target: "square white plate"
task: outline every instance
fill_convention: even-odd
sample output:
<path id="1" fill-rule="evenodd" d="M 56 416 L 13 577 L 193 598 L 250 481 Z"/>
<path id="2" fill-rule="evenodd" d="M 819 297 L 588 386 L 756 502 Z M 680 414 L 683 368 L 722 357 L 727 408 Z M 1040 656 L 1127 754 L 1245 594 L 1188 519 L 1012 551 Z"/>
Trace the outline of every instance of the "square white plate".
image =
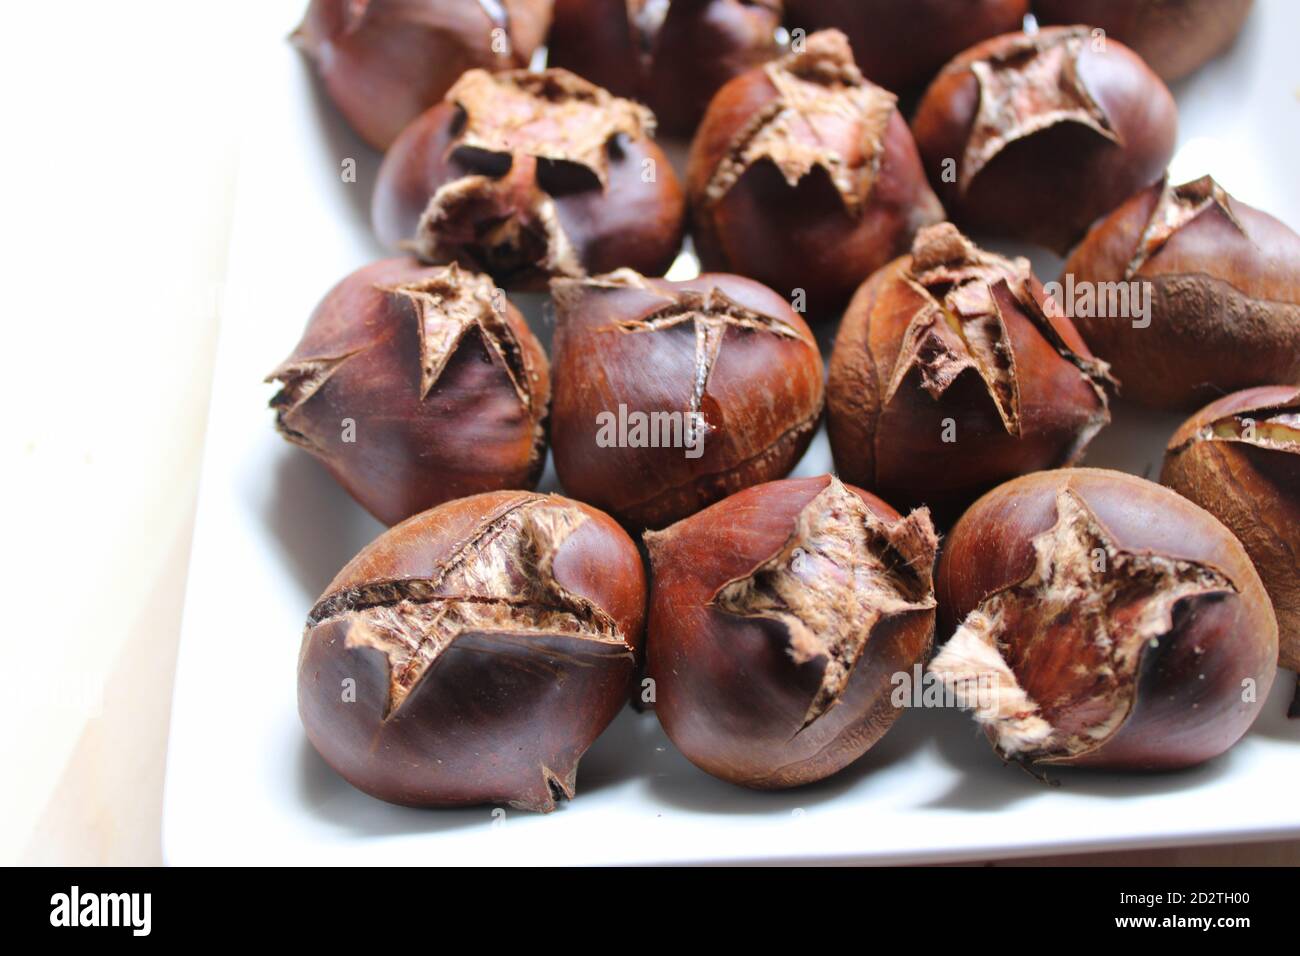
<path id="1" fill-rule="evenodd" d="M 250 103 L 173 707 L 164 810 L 164 856 L 172 864 L 430 864 L 769 861 L 917 862 L 1283 837 L 1300 833 L 1300 722 L 1284 718 L 1290 679 L 1280 679 L 1263 716 L 1241 745 L 1200 769 L 1154 777 L 1054 771 L 1055 787 L 999 763 L 968 717 L 957 712 L 910 712 L 856 765 L 820 784 L 782 793 L 751 793 L 698 772 L 674 750 L 651 714 L 623 713 L 580 763 L 577 798 L 546 817 L 499 810 L 418 811 L 389 806 L 357 792 L 325 766 L 306 741 L 295 711 L 295 667 L 304 615 L 338 568 L 381 529 L 307 456 L 275 436 L 264 377 L 293 347 L 316 300 L 340 277 L 383 253 L 369 232 L 367 203 L 378 159 L 343 125 L 285 39 L 305 1 L 266 4 L 263 56 L 244 62 Z M 1211 172 L 1236 196 L 1300 227 L 1300 181 L 1292 164 L 1300 151 L 1300 64 L 1292 44 L 1300 32 L 1300 3 L 1263 0 L 1233 52 L 1175 88 L 1184 115 L 1174 175 L 1179 181 Z M 1176 419 L 1120 406 L 1115 424 L 1097 439 L 1087 463 L 1154 475 Z M 814 476 L 830 469 L 829 450 L 821 433 L 796 473 Z M 1060 260 L 1035 255 L 1041 278 L 1055 278 Z M 358 182 L 345 184 L 339 172 L 348 157 L 357 160 Z M 549 468 L 543 488 L 556 488 Z"/>

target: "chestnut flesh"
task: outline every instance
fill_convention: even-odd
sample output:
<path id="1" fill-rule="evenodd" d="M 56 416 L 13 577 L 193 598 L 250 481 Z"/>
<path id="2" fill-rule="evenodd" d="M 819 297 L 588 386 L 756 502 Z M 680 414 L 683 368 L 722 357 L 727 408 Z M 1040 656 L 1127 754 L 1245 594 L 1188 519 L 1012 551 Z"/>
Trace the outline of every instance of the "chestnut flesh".
<path id="1" fill-rule="evenodd" d="M 1160 481 L 1216 516 L 1236 535 L 1250 556 L 1272 600 L 1279 624 L 1281 666 L 1300 673 L 1300 434 L 1300 386 L 1268 386 L 1243 391 L 1217 400 L 1191 417 L 1170 439 Z M 1291 717 L 1300 716 L 1300 693 L 1291 707 Z"/>
<path id="2" fill-rule="evenodd" d="M 553 349 L 555 384 L 550 430 L 556 470 L 566 493 L 602 508 L 632 527 L 662 527 L 745 487 L 785 476 L 804 454 L 819 421 L 824 397 L 822 359 L 810 329 L 780 296 L 756 282 L 736 276 L 708 274 L 682 282 L 649 279 L 627 270 L 586 280 L 555 280 L 557 323 Z"/>
<path id="3" fill-rule="evenodd" d="M 714 93 L 731 78 L 779 54 L 776 35 L 782 16 L 782 0 L 557 0 L 548 45 L 548 65 L 569 69 L 619 95 L 645 102 L 654 112 L 664 133 L 687 137 L 697 125 Z"/>
<path id="4" fill-rule="evenodd" d="M 374 148 L 385 150 L 410 121 L 440 100 L 464 71 L 473 68 L 503 70 L 525 68 L 544 38 L 551 19 L 552 0 L 312 0 L 302 22 L 291 39 L 313 61 L 330 98 L 362 138 Z"/>
<path id="5" fill-rule="evenodd" d="M 947 537 L 936 580 L 942 634 L 953 634 L 931 661 L 930 671 L 952 689 L 977 685 L 988 690 L 975 714 L 1000 756 L 1023 763 L 1066 764 L 1112 769 L 1167 770 L 1197 765 L 1224 752 L 1246 732 L 1261 711 L 1277 670 L 1278 623 L 1258 575 L 1238 540 L 1212 515 L 1167 488 L 1124 473 L 1092 469 L 1064 469 L 1027 475 L 1001 486 L 976 502 Z"/>
<path id="6" fill-rule="evenodd" d="M 579 277 L 626 267 L 648 274 L 663 274 L 679 252 L 684 225 L 684 198 L 674 170 L 652 138 L 655 117 L 643 106 L 618 98 L 565 70 L 551 69 L 541 73 L 468 71 L 443 100 L 412 123 L 393 144 L 380 169 L 371 209 L 376 233 L 387 246 L 409 249 L 428 262 L 455 262 L 490 275 L 506 289 L 543 290 L 551 276 Z"/>
<path id="7" fill-rule="evenodd" d="M 298 669 L 298 709 L 308 737 L 325 761 L 356 787 L 383 800 L 411 806 L 448 806 L 494 803 L 546 813 L 558 797 L 574 797 L 578 760 L 625 704 L 641 635 L 646 593 L 643 567 L 635 544 L 607 515 L 568 499 L 525 492 L 496 492 L 458 500 L 414 517 L 383 534 L 344 567 L 309 613 Z"/>
<path id="8" fill-rule="evenodd" d="M 491 490 L 534 487 L 541 474 L 546 448 L 544 424 L 551 390 L 546 353 L 514 306 L 487 279 L 452 266 L 426 267 L 411 259 L 390 259 L 371 264 L 344 278 L 318 305 L 297 348 L 266 380 L 279 380 L 280 390 L 271 401 L 280 435 L 317 457 L 340 484 L 377 519 L 389 525 L 450 499 Z"/>
<path id="9" fill-rule="evenodd" d="M 1136 55 L 1117 41 L 1093 37 L 1085 27 L 1052 27 L 1032 35 L 1017 33 L 991 39 L 959 55 L 941 71 L 924 95 L 913 121 L 913 130 L 931 180 L 953 219 L 967 231 L 1027 240 L 1064 254 L 1096 219 L 1163 175 L 1176 146 L 1177 108 L 1168 88 Z"/>
<path id="10" fill-rule="evenodd" d="M 1230 47 L 1240 32 L 1253 6 L 1253 0 L 1034 0 L 1034 11 L 1040 22 L 1056 24 L 1085 24 L 1102 29 L 1134 50 L 1168 83 L 1186 76 Z"/>
<path id="11" fill-rule="evenodd" d="M 1178 186 L 1161 182 L 1139 193 L 1094 227 L 1066 264 L 1062 282 L 1095 289 L 1130 288 L 1149 298 L 1150 312 L 1136 322 L 1129 317 L 1101 316 L 1101 295 L 1088 315 L 1077 314 L 1076 323 L 1093 350 L 1111 362 L 1124 385 L 1124 395 L 1147 405 L 1187 410 L 1223 394 L 1254 386 L 1300 382 L 1300 236 L 1278 220 L 1231 197 L 1210 176 Z"/>
<path id="12" fill-rule="evenodd" d="M 762 790 L 791 787 L 826 778 L 858 758 L 879 740 L 902 712 L 891 699 L 895 674 L 910 673 L 932 647 L 935 607 L 932 574 L 937 538 L 924 509 L 903 517 L 875 496 L 827 476 L 774 482 L 746 489 L 660 532 L 645 534 L 653 567 L 646 668 L 655 690 L 655 712 L 673 743 L 698 767 L 726 781 Z"/>
<path id="13" fill-rule="evenodd" d="M 982 40 L 1021 29 L 1025 15 L 1029 12 L 1030 0 L 826 0 L 787 0 L 788 24 L 811 31 L 832 28 L 840 29 L 849 37 L 857 63 L 868 80 L 899 93 L 924 85 L 954 56 Z"/>
<path id="14" fill-rule="evenodd" d="M 837 471 L 845 480 L 872 490 L 900 507 L 928 504 L 944 527 L 985 490 L 1018 474 L 1072 464 L 1082 456 L 1093 436 L 1109 422 L 1106 364 L 1093 357 L 1069 321 L 1053 308 L 1026 259 L 1009 260 L 979 249 L 948 223 L 921 230 L 910 253 L 876 273 L 863 286 L 846 311 L 831 355 L 827 408 L 829 437 Z"/>
<path id="15" fill-rule="evenodd" d="M 747 275 L 788 296 L 804 295 L 807 313 L 818 317 L 842 307 L 863 278 L 906 250 L 918 228 L 940 221 L 944 214 L 926 180 L 911 134 L 898 111 L 893 94 L 862 79 L 843 33 L 830 29 L 807 36 L 804 49 L 733 79 L 713 99 L 692 145 L 687 174 L 694 239 L 704 270 Z"/>

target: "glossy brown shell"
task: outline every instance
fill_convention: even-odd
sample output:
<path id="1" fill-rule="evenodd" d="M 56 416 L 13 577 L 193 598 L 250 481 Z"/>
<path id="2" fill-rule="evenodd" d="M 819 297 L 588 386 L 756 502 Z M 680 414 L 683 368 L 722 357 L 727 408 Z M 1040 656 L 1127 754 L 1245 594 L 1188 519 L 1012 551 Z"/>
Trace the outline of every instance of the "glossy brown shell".
<path id="1" fill-rule="evenodd" d="M 1065 488 L 1077 495 L 1099 520 L 1118 547 L 1131 552 L 1205 564 L 1226 576 L 1237 592 L 1217 601 L 1185 601 L 1171 632 L 1139 655 L 1131 705 L 1123 722 L 1101 747 L 1079 757 L 1054 762 L 1115 769 L 1176 769 L 1205 761 L 1229 749 L 1251 726 L 1269 693 L 1276 671 L 1277 623 L 1262 584 L 1242 545 L 1214 516 L 1164 487 L 1124 473 L 1095 469 L 1065 469 L 1028 475 L 1002 485 L 976 502 L 946 538 L 935 585 L 940 609 L 939 640 L 946 640 L 961 621 L 988 597 L 1027 579 L 1036 565 L 1032 539 L 1049 531 L 1057 520 L 1057 494 Z M 1045 698 L 1066 672 L 1058 663 L 1058 669 L 1016 675 L 1031 697 Z M 1034 634 L 1016 633 L 1000 637 L 1013 648 L 1033 640 Z M 1243 680 L 1256 681 L 1255 699 L 1243 700 Z M 1069 647 L 1056 650 L 1054 659 L 1069 661 Z M 1069 639 L 1083 640 L 1076 628 Z"/>
<path id="2" fill-rule="evenodd" d="M 534 487 L 545 460 L 544 424 L 550 395 L 549 365 L 543 348 L 513 305 L 505 301 L 503 316 L 519 348 L 518 356 L 531 403 L 524 405 L 502 366 L 492 360 L 480 335 L 468 333 L 460 341 L 427 396 L 422 396 L 421 340 L 415 306 L 392 288 L 428 279 L 442 271 L 403 257 L 375 262 L 342 279 L 317 306 L 295 351 L 269 377 L 285 383 L 323 364 L 327 376 L 303 402 L 279 408 L 281 433 L 317 457 L 332 475 L 364 508 L 388 525 L 448 500 L 490 490 Z M 349 442 L 345 422 L 349 418 L 354 424 Z"/>
<path id="3" fill-rule="evenodd" d="M 555 468 L 566 493 L 602 508 L 636 528 L 662 527 L 745 487 L 784 476 L 805 453 L 820 418 L 824 394 L 821 356 L 809 328 L 781 297 L 757 283 L 737 276 L 709 274 L 681 282 L 615 276 L 556 283 L 557 323 L 553 347 L 555 388 L 551 421 Z M 700 456 L 691 459 L 681 447 L 600 447 L 601 414 L 617 414 L 621 404 L 631 412 L 684 414 L 695 407 L 707 426 Z M 666 311 L 707 303 L 717 295 L 719 314 L 738 317 L 725 323 L 715 360 L 708 360 L 698 346 L 696 321 L 654 331 L 628 331 Z M 692 405 L 702 362 L 709 362 L 704 388 Z"/>
<path id="4" fill-rule="evenodd" d="M 698 767 L 727 781 L 763 790 L 790 787 L 825 778 L 857 759 L 881 738 L 902 712 L 891 702 L 892 675 L 908 673 L 929 654 L 934 628 L 934 610 L 912 611 L 877 623 L 838 701 L 815 721 L 803 727 L 806 711 L 820 683 L 824 661 L 816 659 L 798 665 L 790 652 L 789 635 L 780 624 L 734 616 L 714 605 L 715 594 L 728 582 L 748 574 L 791 539 L 797 516 L 832 480 L 826 476 L 773 482 L 744 490 L 656 534 L 646 536 L 652 560 L 652 587 L 647 636 L 647 673 L 654 682 L 656 715 L 673 743 Z M 890 525 L 903 520 L 889 505 L 869 493 L 849 487 L 872 514 Z M 929 584 L 930 567 L 917 568 Z"/>
<path id="5" fill-rule="evenodd" d="M 1077 283 L 1148 282 L 1152 285 L 1150 327 L 1134 328 L 1130 319 L 1078 318 L 1076 324 L 1093 349 L 1114 366 L 1125 396 L 1152 406 L 1186 410 L 1226 392 L 1267 384 L 1300 383 L 1300 236 L 1280 221 L 1225 194 L 1179 228 L 1149 254 L 1138 260 L 1144 236 L 1169 187 L 1162 182 L 1138 193 L 1093 228 L 1063 269 Z M 1218 190 L 1217 184 L 1207 179 L 1176 188 Z"/>
<path id="6" fill-rule="evenodd" d="M 1167 87 L 1134 53 L 1115 40 L 1107 40 L 1104 53 L 1095 50 L 1086 32 L 1076 61 L 1078 78 L 1089 99 L 1104 114 L 1114 136 L 1109 139 L 1084 122 L 1055 120 L 1037 129 L 1047 110 L 1029 110 L 1021 122 L 1009 123 L 1020 131 L 967 182 L 967 149 L 981 108 L 981 83 L 973 68 L 1029 42 L 1044 44 L 1064 41 L 1072 28 L 1052 27 L 1030 38 L 1020 32 L 988 40 L 959 55 L 935 78 L 918 107 L 911 126 L 931 181 L 952 218 L 967 231 L 1023 239 L 1064 254 L 1096 220 L 1163 175 L 1176 145 L 1177 107 Z M 1041 76 L 1029 86 L 1042 99 L 1062 84 Z M 1004 112 L 992 114 L 1005 124 L 1009 119 Z M 955 162 L 954 175 L 944 175 Z"/>
<path id="7" fill-rule="evenodd" d="M 322 595 L 305 633 L 298 671 L 299 712 L 310 741 L 328 763 L 357 788 L 386 801 L 417 807 L 501 803 L 531 810 L 552 810 L 557 795 L 573 796 L 578 760 L 625 703 L 642 630 L 646 580 L 637 547 L 614 521 L 593 508 L 557 497 L 504 491 L 458 500 L 414 517 L 385 533 L 348 563 Z M 330 615 L 338 596 L 386 582 L 396 591 L 420 582 L 434 588 L 451 560 L 485 523 L 523 503 L 538 501 L 577 510 L 587 518 L 554 553 L 550 569 L 558 586 L 590 602 L 615 621 L 623 642 L 598 642 L 566 636 L 498 630 L 462 632 L 431 664 L 399 707 L 389 712 L 390 663 L 382 650 L 348 642 L 348 616 Z M 353 680 L 355 700 L 343 701 L 340 687 Z"/>
<path id="8" fill-rule="evenodd" d="M 1041 22 L 1047 24 L 1066 24 L 1083 23 L 1102 28 L 1135 51 L 1168 83 L 1182 78 L 1230 47 L 1240 32 L 1253 6 L 1253 0 L 1034 0 L 1034 12 Z"/>

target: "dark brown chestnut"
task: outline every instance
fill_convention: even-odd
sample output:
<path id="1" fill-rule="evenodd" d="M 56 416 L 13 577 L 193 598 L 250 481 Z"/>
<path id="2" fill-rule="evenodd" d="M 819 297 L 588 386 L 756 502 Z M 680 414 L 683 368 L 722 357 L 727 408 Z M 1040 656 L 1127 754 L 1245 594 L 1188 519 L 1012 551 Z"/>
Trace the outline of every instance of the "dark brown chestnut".
<path id="1" fill-rule="evenodd" d="M 648 279 L 626 270 L 586 280 L 556 280 L 553 286 L 558 318 L 553 348 L 555 390 L 550 428 L 556 471 L 566 493 L 605 509 L 632 527 L 662 527 L 747 486 L 785 476 L 804 454 L 819 421 L 823 402 L 823 367 L 817 344 L 806 324 L 781 297 L 756 282 L 736 276 L 708 274 L 682 282 Z"/>
<path id="2" fill-rule="evenodd" d="M 640 100 L 652 108 L 664 133 L 687 137 L 697 125 L 714 93 L 731 78 L 776 56 L 780 50 L 775 36 L 782 19 L 782 0 L 557 0 L 548 46 L 548 64 L 571 70 L 619 95 Z"/>
<path id="3" fill-rule="evenodd" d="M 356 556 L 331 583 L 309 614 L 298 666 L 298 709 L 309 739 L 328 764 L 359 789 L 386 801 L 413 806 L 446 806 L 497 803 L 546 813 L 560 797 L 573 798 L 579 758 L 625 704 L 642 630 L 646 592 L 644 572 L 636 545 L 610 517 L 570 499 L 522 492 L 496 492 L 454 501 L 412 518 L 385 533 Z"/>
<path id="4" fill-rule="evenodd" d="M 649 274 L 662 275 L 679 252 L 683 232 L 684 199 L 676 173 L 651 137 L 655 124 L 652 114 L 640 105 L 616 97 L 565 70 L 553 69 L 541 73 L 468 71 L 442 102 L 413 122 L 394 143 L 380 169 L 372 206 L 374 226 L 381 240 L 392 247 L 410 249 L 427 262 L 456 262 L 490 275 L 505 288 L 541 290 L 555 276 L 575 277 L 627 267 Z"/>
<path id="5" fill-rule="evenodd" d="M 953 219 L 968 231 L 1025 239 L 1064 254 L 1094 221 L 1164 174 L 1176 142 L 1177 108 L 1168 88 L 1134 53 L 1116 41 L 1091 34 L 1087 27 L 1054 27 L 1033 34 L 1015 33 L 991 39 L 959 55 L 940 72 L 925 94 L 913 121 L 913 130 L 931 180 Z"/>
<path id="6" fill-rule="evenodd" d="M 410 259 L 389 259 L 363 267 L 337 284 L 316 308 L 294 353 L 268 377 L 282 387 L 272 400 L 278 431 L 289 441 L 315 455 L 350 494 L 379 520 L 389 524 L 451 499 L 490 490 L 534 487 L 541 473 L 546 447 L 544 426 L 551 388 L 546 353 L 514 306 L 486 278 L 452 266 L 427 268 Z"/>
<path id="7" fill-rule="evenodd" d="M 826 0 L 786 0 L 789 26 L 811 31 L 837 27 L 849 37 L 857 63 L 868 80 L 899 93 L 924 85 L 954 56 L 982 40 L 1021 29 L 1025 15 L 1029 12 L 1030 0 Z"/>
<path id="8" fill-rule="evenodd" d="M 1262 385 L 1300 382 L 1300 236 L 1274 218 L 1229 196 L 1213 179 L 1207 177 L 1179 186 L 1161 182 L 1137 194 L 1094 227 L 1066 264 L 1061 283 L 1067 292 L 1065 305 L 1091 347 L 1113 365 L 1128 397 L 1152 406 L 1187 410 L 1226 392 Z M 1110 304 L 1117 291 L 1141 299 L 1144 313 L 1135 318 Z"/>
<path id="9" fill-rule="evenodd" d="M 648 674 L 655 693 L 655 712 L 669 737 L 687 758 L 711 775 L 751 788 L 778 789 L 814 782 L 839 771 L 873 746 L 901 713 L 893 699 L 897 674 L 910 674 L 932 647 L 935 609 L 932 575 L 937 539 L 924 509 L 903 517 L 875 496 L 827 476 L 774 482 L 746 489 L 662 531 L 645 535 L 653 567 L 647 647 Z"/>
<path id="10" fill-rule="evenodd" d="M 545 37 L 551 18 L 553 0 L 313 0 L 292 39 L 313 61 L 330 98 L 366 142 L 378 149 L 386 149 L 409 122 L 442 98 L 464 71 L 473 68 L 497 70 L 525 68 Z"/>
<path id="11" fill-rule="evenodd" d="M 1041 22 L 1059 24 L 1085 24 L 1102 29 L 1134 50 L 1168 83 L 1184 77 L 1231 46 L 1240 32 L 1253 6 L 1253 0 L 1034 0 L 1034 12 Z"/>
<path id="12" fill-rule="evenodd" d="M 910 253 L 873 275 L 855 296 L 844 317 L 832 352 L 828 385 L 828 430 L 837 471 L 845 480 L 866 487 L 901 506 L 930 505 L 942 525 L 950 524 L 977 496 L 1002 481 L 1027 472 L 1071 464 L 1078 460 L 1095 434 L 1109 422 L 1106 364 L 1093 357 L 1069 321 L 1056 313 L 1026 259 L 1009 260 L 979 249 L 948 223 L 921 230 Z"/>
<path id="13" fill-rule="evenodd" d="M 1278 642 L 1276 618 L 1259 577 L 1240 543 L 1215 517 L 1168 489 L 1128 474 L 1094 469 L 1066 469 L 1023 476 L 999 487 L 974 504 L 946 539 L 937 579 L 942 634 L 952 634 L 929 668 L 949 688 L 975 684 L 989 689 L 975 715 L 1001 757 L 1026 763 L 1065 764 L 1115 769 L 1169 770 L 1195 765 L 1223 753 L 1247 731 L 1260 712 L 1274 680 Z"/>
<path id="14" fill-rule="evenodd" d="M 943 212 L 927 182 L 914 144 L 892 94 L 862 79 L 843 33 L 831 29 L 807 36 L 803 49 L 731 80 L 713 99 L 692 145 L 687 174 L 694 240 L 704 269 L 748 275 L 784 295 L 805 301 L 800 311 L 819 316 L 842 307 L 862 279 L 907 249 L 917 229 L 942 220 Z"/>
<path id="15" fill-rule="evenodd" d="M 1300 386 L 1270 386 L 1243 391 L 1218 400 L 1192 416 L 1170 439 L 1160 480 L 1217 517 L 1236 535 L 1250 556 L 1272 600 L 1279 624 L 1281 666 L 1300 673 Z M 1300 693 L 1292 707 L 1291 716 L 1300 716 Z"/>

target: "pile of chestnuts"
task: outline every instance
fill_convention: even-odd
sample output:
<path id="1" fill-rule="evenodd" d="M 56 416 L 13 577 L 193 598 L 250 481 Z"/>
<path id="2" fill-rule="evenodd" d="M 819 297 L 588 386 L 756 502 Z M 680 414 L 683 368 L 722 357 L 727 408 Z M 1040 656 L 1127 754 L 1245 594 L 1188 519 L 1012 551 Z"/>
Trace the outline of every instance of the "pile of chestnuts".
<path id="1" fill-rule="evenodd" d="M 800 786 L 839 772 L 873 747 L 902 715 L 898 676 L 924 675 L 972 715 L 1004 762 L 1153 771 L 1195 766 L 1233 747 L 1265 709 L 1278 668 L 1300 669 L 1300 235 L 1228 194 L 1212 177 L 1170 183 L 1179 109 L 1167 85 L 1228 49 L 1246 21 L 1250 0 L 442 0 L 313 0 L 295 37 L 345 119 L 384 156 L 371 197 L 374 232 L 395 257 L 361 266 L 324 295 L 288 358 L 272 371 L 274 425 L 389 529 L 346 564 L 309 610 L 298 666 L 298 709 L 311 744 L 355 787 L 386 801 L 425 808 L 494 803 L 543 812 L 576 795 L 578 760 L 633 697 L 648 706 L 675 747 L 705 773 L 757 791 Z M 1095 436 L 1132 409 L 1117 397 L 1193 416 L 1170 434 L 1160 483 L 1083 464 Z M 1077 288 L 1103 299 L 1131 286 L 1149 298 L 1140 320 L 1072 308 Z M 1026 258 L 1000 254 L 1009 240 L 1069 254 L 1061 278 L 1045 286 Z M 824 421 L 836 473 L 793 477 Z M 562 495 L 537 491 L 549 453 Z"/>

